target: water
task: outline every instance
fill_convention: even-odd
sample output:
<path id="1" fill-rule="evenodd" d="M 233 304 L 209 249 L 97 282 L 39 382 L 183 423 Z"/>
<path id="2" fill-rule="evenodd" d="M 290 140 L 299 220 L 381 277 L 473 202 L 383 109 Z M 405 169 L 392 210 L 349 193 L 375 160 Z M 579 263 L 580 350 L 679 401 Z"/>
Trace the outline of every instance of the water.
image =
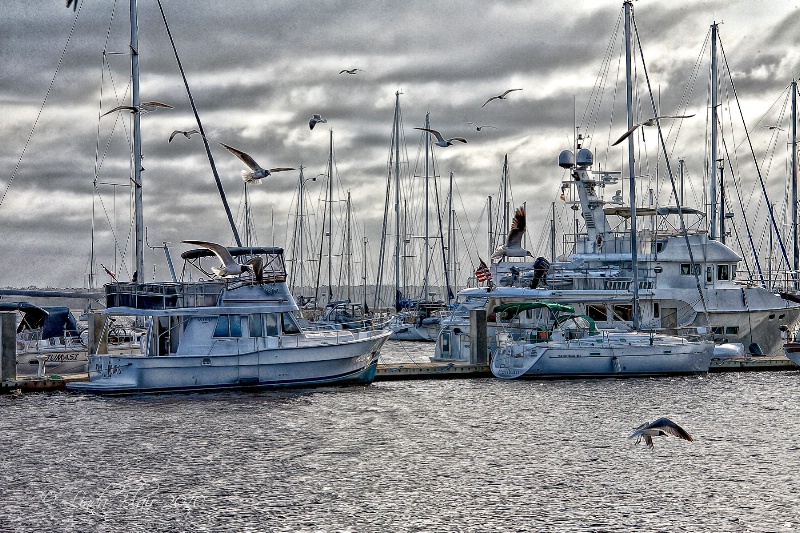
<path id="1" fill-rule="evenodd" d="M 257 393 L 224 393 L 103 398 L 63 393 L 0 397 L 0 531 L 318 531 L 379 532 L 406 531 L 800 531 L 800 371 L 714 374 L 704 377 L 650 379 L 505 382 L 493 379 L 377 382 L 371 386 Z M 686 428 L 697 439 L 691 443 L 670 437 L 656 438 L 653 452 L 626 439 L 633 426 L 666 415 Z M 391 345 L 385 351 L 387 360 L 401 361 L 428 355 L 432 345 Z"/>

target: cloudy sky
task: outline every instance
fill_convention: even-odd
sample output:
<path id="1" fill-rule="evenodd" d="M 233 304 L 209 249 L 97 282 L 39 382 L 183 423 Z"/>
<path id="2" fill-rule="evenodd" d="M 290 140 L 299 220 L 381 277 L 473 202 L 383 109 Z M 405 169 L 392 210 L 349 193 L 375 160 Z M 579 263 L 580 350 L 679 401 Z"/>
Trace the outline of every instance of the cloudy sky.
<path id="1" fill-rule="evenodd" d="M 555 165 L 559 151 L 570 147 L 575 117 L 605 167 L 619 170 L 625 151 L 609 151 L 608 144 L 626 130 L 620 74 L 620 38 L 614 37 L 623 5 L 619 0 L 529 1 L 441 1 L 309 2 L 163 0 L 164 7 L 233 212 L 241 211 L 241 163 L 216 144 L 219 140 L 250 153 L 262 166 L 306 167 L 306 177 L 326 172 L 330 127 L 334 133 L 337 189 L 351 192 L 356 224 L 369 240 L 371 261 L 377 261 L 396 91 L 400 91 L 405 147 L 411 170 L 418 167 L 420 127 L 429 111 L 432 127 L 469 142 L 436 151 L 437 173 L 445 178 L 453 171 L 457 188 L 454 209 L 465 233 L 466 264 L 485 256 L 487 195 L 497 196 L 504 153 L 508 155 L 514 205 L 527 204 L 529 248 L 542 247 L 550 204 L 558 200 L 563 172 Z M 131 276 L 130 255 L 123 259 L 129 224 L 128 113 L 98 116 L 116 105 L 128 103 L 127 0 L 82 0 L 78 13 L 65 8 L 63 0 L 41 0 L 34 2 L 5 2 L 0 17 L 0 210 L 0 286 L 86 287 L 94 210 L 97 261 L 116 268 L 123 280 Z M 731 83 L 723 84 L 725 111 L 741 106 L 774 204 L 784 203 L 787 114 L 785 107 L 787 85 L 800 74 L 798 1 L 639 0 L 633 4 L 648 73 L 664 114 L 695 113 L 695 118 L 669 130 L 670 157 L 683 157 L 693 183 L 687 204 L 701 208 L 705 157 L 709 27 L 715 20 L 740 104 L 731 99 Z M 139 0 L 142 99 L 169 103 L 175 108 L 142 116 L 145 219 L 151 245 L 169 241 L 174 257 L 188 248 L 180 240 L 199 239 L 234 244 L 200 138 L 167 140 L 172 130 L 196 127 L 155 0 Z M 259 244 L 290 247 L 298 172 L 284 172 L 249 190 Z M 637 155 L 643 187 L 666 191 L 655 179 L 658 158 L 652 130 L 647 131 L 648 148 Z M 740 179 L 749 208 L 759 208 L 752 169 Z M 162 251 L 146 251 L 145 262 L 162 280 L 167 276 Z M 748 146 L 733 117 L 725 129 L 734 135 L 729 150 Z M 598 79 L 602 79 L 603 102 L 590 116 L 587 111 Z M 643 87 L 638 89 L 642 119 L 652 116 Z M 329 120 L 310 131 L 307 119 L 318 112 Z M 481 107 L 487 98 L 512 88 L 524 89 Z M 317 201 L 321 180 L 308 182 L 310 203 Z M 338 72 L 353 66 L 363 70 L 352 76 Z M 475 131 L 467 122 L 496 126 Z M 115 255 L 111 228 L 120 242 Z M 751 155 L 737 154 L 743 165 Z"/>

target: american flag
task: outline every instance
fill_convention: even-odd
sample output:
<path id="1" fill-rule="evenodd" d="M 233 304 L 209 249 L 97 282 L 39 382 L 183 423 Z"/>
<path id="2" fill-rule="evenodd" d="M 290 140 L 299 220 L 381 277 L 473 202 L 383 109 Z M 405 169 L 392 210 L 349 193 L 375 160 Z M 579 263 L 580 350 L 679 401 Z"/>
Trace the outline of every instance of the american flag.
<path id="1" fill-rule="evenodd" d="M 483 260 L 479 257 L 480 263 L 478 267 L 475 272 L 476 277 L 479 282 L 486 282 L 492 280 L 492 276 L 489 268 Z"/>

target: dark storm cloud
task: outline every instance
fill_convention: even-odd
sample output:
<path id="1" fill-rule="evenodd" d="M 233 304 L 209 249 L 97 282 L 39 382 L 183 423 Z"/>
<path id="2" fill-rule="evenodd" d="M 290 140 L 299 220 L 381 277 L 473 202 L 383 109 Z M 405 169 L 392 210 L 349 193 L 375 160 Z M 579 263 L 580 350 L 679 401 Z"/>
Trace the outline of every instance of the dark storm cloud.
<path id="1" fill-rule="evenodd" d="M 329 127 L 334 130 L 335 159 L 342 188 L 353 191 L 353 204 L 362 224 L 381 227 L 395 94 L 399 89 L 410 172 L 419 164 L 421 133 L 411 128 L 422 125 L 429 110 L 433 127 L 447 135 L 467 137 L 468 144 L 436 151 L 437 171 L 444 181 L 452 170 L 469 205 L 479 213 L 487 195 L 496 193 L 504 153 L 508 153 L 515 183 L 515 200 L 545 203 L 557 195 L 561 171 L 553 164 L 559 150 L 569 145 L 575 101 L 581 118 L 622 2 L 580 2 L 568 5 L 522 2 L 325 2 L 306 3 L 234 1 L 202 3 L 174 0 L 163 3 L 233 213 L 242 210 L 242 164 L 217 143 L 221 141 L 250 153 L 262 166 L 305 166 L 306 177 L 326 171 Z M 69 254 L 71 259 L 36 283 L 76 285 L 87 264 L 95 166 L 101 165 L 98 181 L 127 184 L 130 164 L 125 126 L 130 124 L 130 113 L 103 117 L 98 124 L 100 92 L 104 110 L 128 101 L 127 2 L 85 0 L 65 57 L 33 137 L 0 211 L 1 272 L 20 272 L 16 258 Z M 172 130 L 197 128 L 156 4 L 139 2 L 142 100 L 159 100 L 176 107 L 142 116 L 145 213 L 150 241 L 179 243 L 184 238 L 232 239 L 201 139 L 179 137 L 167 143 Z M 750 20 L 747 3 L 697 1 L 674 3 L 640 1 L 633 5 L 654 88 L 661 87 L 661 107 L 672 110 L 677 104 L 711 22 L 725 20 L 720 31 L 742 96 L 778 93 L 797 71 L 798 55 L 786 51 L 794 37 L 793 12 L 785 8 L 770 24 Z M 75 14 L 55 0 L 44 2 L 18 2 L 5 6 L 0 23 L 0 111 L 0 187 L 3 191 L 21 154 L 68 37 Z M 299 173 L 286 171 L 250 189 L 263 236 L 271 233 L 268 213 L 275 212 L 276 234 L 283 236 Z M 115 197 L 119 219 L 127 217 L 127 188 L 99 185 L 106 210 L 96 214 L 98 249 L 109 255 L 109 232 L 100 228 Z M 612 136 L 624 119 L 624 108 L 616 126 L 598 125 L 595 140 Z M 524 90 L 481 108 L 486 99 L 516 85 Z M 330 121 L 310 131 L 307 119 L 319 112 Z M 694 108 L 703 114 L 705 88 L 697 87 Z M 4 274 L 0 284 L 31 284 Z M 476 133 L 467 121 L 496 126 Z M 342 68 L 364 69 L 356 76 L 338 74 Z M 119 240 L 127 233 L 127 222 L 119 221 Z M 687 138 L 700 138 L 687 123 Z M 110 68 L 102 71 L 104 46 Z M 148 251 L 148 257 L 163 263 L 163 257 Z"/>

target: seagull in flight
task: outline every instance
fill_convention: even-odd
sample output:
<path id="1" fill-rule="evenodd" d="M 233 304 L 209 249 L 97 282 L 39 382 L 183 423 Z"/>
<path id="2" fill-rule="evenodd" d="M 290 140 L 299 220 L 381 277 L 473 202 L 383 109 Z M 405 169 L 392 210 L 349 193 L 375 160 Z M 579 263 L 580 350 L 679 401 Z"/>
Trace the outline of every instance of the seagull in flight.
<path id="1" fill-rule="evenodd" d="M 263 260 L 259 255 L 253 258 L 244 264 L 236 262 L 226 247 L 216 243 L 204 241 L 192 240 L 184 240 L 183 243 L 191 244 L 205 248 L 213 252 L 221 262 L 221 267 L 211 267 L 212 272 L 219 277 L 227 277 L 238 276 L 248 271 L 253 272 L 254 278 L 258 281 L 263 280 Z"/>
<path id="2" fill-rule="evenodd" d="M 785 131 L 784 129 L 776 125 L 765 125 L 761 127 L 764 128 L 771 130 Z"/>
<path id="3" fill-rule="evenodd" d="M 488 128 L 497 129 L 496 127 L 488 125 L 479 125 L 473 122 L 468 122 L 467 124 L 473 125 L 476 129 L 476 131 L 480 132 L 483 128 Z"/>
<path id="4" fill-rule="evenodd" d="M 78 0 L 66 0 L 66 8 L 69 8 L 72 4 L 73 10 L 74 11 L 76 11 L 78 6 Z"/>
<path id="5" fill-rule="evenodd" d="M 427 128 L 423 128 L 415 127 L 414 129 L 425 131 L 435 136 L 437 140 L 434 144 L 443 148 L 452 145 L 452 141 L 458 141 L 463 143 L 467 143 L 467 140 L 462 137 L 455 137 L 447 139 L 444 139 L 442 135 L 436 130 Z"/>
<path id="6" fill-rule="evenodd" d="M 663 116 L 657 116 L 649 119 L 641 123 L 633 125 L 631 128 L 616 141 L 611 146 L 615 146 L 620 143 L 633 133 L 635 130 L 641 126 L 653 126 L 657 124 L 657 120 L 662 119 L 678 119 L 689 118 L 695 116 L 694 114 L 690 115 L 670 116 L 667 115 Z"/>
<path id="7" fill-rule="evenodd" d="M 316 124 L 319 123 L 327 123 L 327 119 L 322 118 L 320 114 L 313 114 L 311 119 L 309 121 L 309 126 L 311 130 L 313 130 Z"/>
<path id="8" fill-rule="evenodd" d="M 510 92 L 522 90 L 523 89 L 511 89 L 506 91 L 500 95 L 494 96 L 488 99 L 481 107 L 483 107 L 493 100 L 498 99 L 503 100 L 507 98 L 507 96 Z"/>
<path id="9" fill-rule="evenodd" d="M 645 423 L 639 426 L 629 437 L 629 439 L 637 438 L 635 442 L 637 444 L 643 439 L 648 448 L 654 449 L 652 438 L 654 436 L 666 436 L 670 435 L 692 442 L 693 438 L 682 428 L 677 424 L 667 418 L 662 417 L 651 423 Z"/>
<path id="10" fill-rule="evenodd" d="M 193 130 L 174 130 L 171 134 L 169 138 L 169 142 L 171 143 L 175 136 L 179 134 L 183 134 L 187 139 L 190 139 L 193 134 L 200 134 L 199 130 L 195 129 L 191 129 Z"/>
<path id="11" fill-rule="evenodd" d="M 242 179 L 247 183 L 251 183 L 260 184 L 262 180 L 274 172 L 278 172 L 294 170 L 296 169 L 292 168 L 281 167 L 268 169 L 263 168 L 250 156 L 246 153 L 230 146 L 220 142 L 221 145 L 238 158 L 250 169 L 250 171 L 242 170 Z"/>
<path id="12" fill-rule="evenodd" d="M 500 260 L 504 257 L 521 257 L 534 256 L 529 252 L 521 247 L 522 239 L 526 229 L 526 215 L 524 207 L 517 207 L 512 225 L 507 237 L 505 244 L 498 247 L 492 254 L 491 259 L 496 259 Z"/>
<path id="13" fill-rule="evenodd" d="M 339 72 L 339 74 L 348 73 L 346 74 L 354 75 L 358 73 L 356 72 L 364 72 L 364 70 L 358 68 L 355 68 L 351 69 L 344 69 Z"/>
<path id="14" fill-rule="evenodd" d="M 120 105 L 101 115 L 101 117 L 116 112 L 116 111 L 127 110 L 133 113 L 140 112 L 142 115 L 160 108 L 172 109 L 173 106 L 163 103 L 155 101 L 148 101 L 140 104 L 138 108 L 135 106 Z"/>

